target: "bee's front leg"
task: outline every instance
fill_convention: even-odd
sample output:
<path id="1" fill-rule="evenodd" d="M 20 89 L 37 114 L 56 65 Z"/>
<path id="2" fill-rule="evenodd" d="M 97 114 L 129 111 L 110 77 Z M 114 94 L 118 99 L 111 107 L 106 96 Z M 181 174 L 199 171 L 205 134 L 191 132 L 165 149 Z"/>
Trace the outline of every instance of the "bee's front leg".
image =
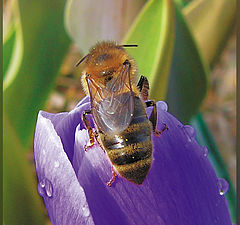
<path id="1" fill-rule="evenodd" d="M 84 149 L 86 152 L 89 148 L 93 147 L 94 143 L 95 143 L 95 139 L 94 139 L 96 136 L 97 135 L 96 132 L 94 132 L 91 126 L 89 119 L 88 120 L 87 115 L 91 114 L 92 113 L 91 110 L 87 110 L 83 112 L 82 119 L 88 132 L 89 137 L 90 145 L 86 145 L 85 144 Z"/>

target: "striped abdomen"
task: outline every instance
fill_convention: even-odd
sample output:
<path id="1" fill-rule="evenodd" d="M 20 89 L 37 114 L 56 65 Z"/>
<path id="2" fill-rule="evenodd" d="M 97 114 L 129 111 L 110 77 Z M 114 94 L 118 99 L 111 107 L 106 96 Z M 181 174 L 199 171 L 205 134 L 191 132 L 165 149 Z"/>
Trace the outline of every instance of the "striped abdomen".
<path id="1" fill-rule="evenodd" d="M 139 98 L 135 96 L 135 102 L 134 113 L 133 118 L 128 128 L 127 128 L 120 134 L 112 136 L 105 135 L 100 133 L 100 138 L 104 148 L 106 151 L 112 163 L 120 175 L 124 177 L 128 180 L 134 183 L 141 185 L 147 175 L 152 163 L 152 148 L 151 133 L 152 129 L 151 124 L 147 117 L 144 106 Z"/>

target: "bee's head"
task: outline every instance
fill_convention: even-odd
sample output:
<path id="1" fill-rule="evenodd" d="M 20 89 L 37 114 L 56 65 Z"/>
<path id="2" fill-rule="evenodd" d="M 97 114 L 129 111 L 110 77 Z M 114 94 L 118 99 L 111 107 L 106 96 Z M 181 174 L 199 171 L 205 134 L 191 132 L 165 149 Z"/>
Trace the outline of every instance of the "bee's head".
<path id="1" fill-rule="evenodd" d="M 90 52 L 87 56 L 85 62 L 85 64 L 84 73 L 89 74 L 93 79 L 105 84 L 120 73 L 123 67 L 123 63 L 127 60 L 131 60 L 128 54 L 123 47 L 115 44 L 116 43 L 110 42 L 101 42 L 92 48 Z"/>

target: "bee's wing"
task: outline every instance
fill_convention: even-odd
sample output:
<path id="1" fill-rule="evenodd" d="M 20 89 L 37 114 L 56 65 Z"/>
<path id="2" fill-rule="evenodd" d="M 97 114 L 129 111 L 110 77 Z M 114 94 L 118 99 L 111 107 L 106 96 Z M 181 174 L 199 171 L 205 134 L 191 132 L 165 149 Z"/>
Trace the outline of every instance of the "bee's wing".
<path id="1" fill-rule="evenodd" d="M 119 133 L 126 129 L 131 121 L 133 116 L 134 106 L 134 96 L 131 85 L 130 74 L 130 65 L 124 65 L 120 73 L 117 78 L 112 80 L 108 82 L 105 88 L 103 88 L 95 82 L 91 78 L 87 78 L 90 94 L 92 106 L 92 112 L 94 116 L 94 119 L 98 127 L 101 131 L 110 135 Z"/>

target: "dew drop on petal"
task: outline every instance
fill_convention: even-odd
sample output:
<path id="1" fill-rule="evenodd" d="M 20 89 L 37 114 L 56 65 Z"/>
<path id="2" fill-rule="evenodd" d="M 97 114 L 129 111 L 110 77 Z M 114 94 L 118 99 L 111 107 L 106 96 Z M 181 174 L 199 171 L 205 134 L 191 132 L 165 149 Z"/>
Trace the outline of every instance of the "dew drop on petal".
<path id="1" fill-rule="evenodd" d="M 53 196 L 53 187 L 51 182 L 47 179 L 46 178 L 46 182 L 45 189 L 46 193 L 49 198 Z"/>
<path id="2" fill-rule="evenodd" d="M 190 138 L 195 138 L 196 137 L 196 133 L 194 128 L 193 127 L 189 125 L 186 125 L 183 127 L 185 131 L 188 135 Z"/>
<path id="3" fill-rule="evenodd" d="M 45 179 L 43 179 L 43 180 L 39 182 L 37 187 L 39 195 L 43 197 L 45 194 Z"/>
<path id="4" fill-rule="evenodd" d="M 43 198 L 46 194 L 50 199 L 53 195 L 53 187 L 51 182 L 46 178 L 45 178 L 41 180 L 38 185 L 38 192 Z"/>
<path id="5" fill-rule="evenodd" d="M 227 192 L 229 188 L 229 185 L 227 181 L 223 178 L 218 178 L 218 186 L 220 195 L 225 195 Z"/>
<path id="6" fill-rule="evenodd" d="M 88 217 L 90 215 L 90 211 L 88 206 L 86 205 L 82 207 L 83 215 L 84 217 Z"/>
<path id="7" fill-rule="evenodd" d="M 209 152 L 207 147 L 205 146 L 202 147 L 203 154 L 206 158 L 208 156 L 208 152 Z"/>
<path id="8" fill-rule="evenodd" d="M 158 101 L 157 103 L 157 107 L 164 111 L 167 111 L 168 110 L 168 106 L 166 102 L 162 101 Z"/>
<path id="9" fill-rule="evenodd" d="M 58 168 L 59 166 L 59 161 L 55 161 L 54 164 L 55 168 Z"/>

